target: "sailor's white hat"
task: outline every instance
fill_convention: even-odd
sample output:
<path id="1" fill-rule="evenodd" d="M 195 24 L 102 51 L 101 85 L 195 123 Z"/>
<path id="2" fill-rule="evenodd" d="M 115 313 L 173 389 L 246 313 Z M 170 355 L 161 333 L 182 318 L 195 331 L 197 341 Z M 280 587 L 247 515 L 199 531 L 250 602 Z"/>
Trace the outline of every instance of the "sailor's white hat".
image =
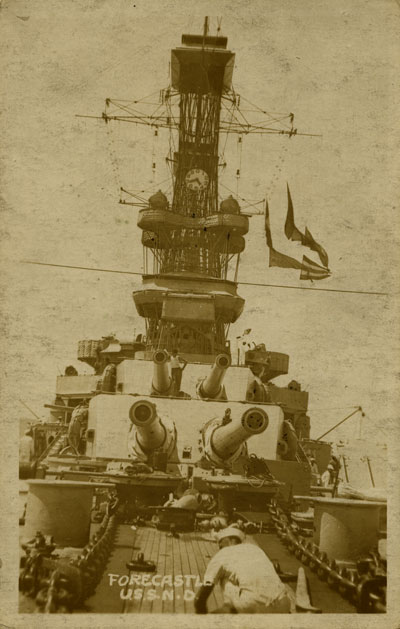
<path id="1" fill-rule="evenodd" d="M 234 537 L 238 538 L 241 542 L 243 542 L 245 538 L 245 534 L 238 528 L 232 526 L 220 530 L 217 535 L 217 539 L 219 543 L 222 539 L 229 537 Z"/>

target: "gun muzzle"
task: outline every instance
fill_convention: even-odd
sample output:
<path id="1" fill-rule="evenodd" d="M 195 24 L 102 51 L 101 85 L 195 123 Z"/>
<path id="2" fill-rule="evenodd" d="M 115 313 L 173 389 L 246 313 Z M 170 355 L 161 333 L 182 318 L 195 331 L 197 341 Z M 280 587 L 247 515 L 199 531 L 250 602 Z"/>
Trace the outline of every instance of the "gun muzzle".
<path id="1" fill-rule="evenodd" d="M 148 452 L 162 447 L 167 437 L 167 432 L 165 428 L 157 414 L 157 410 L 155 404 L 147 400 L 137 400 L 131 407 L 129 411 L 129 416 L 131 421 L 135 426 L 139 444 L 143 451 Z"/>
<path id="2" fill-rule="evenodd" d="M 154 362 L 153 373 L 152 388 L 154 393 L 160 395 L 165 395 L 169 393 L 172 387 L 172 380 L 170 374 L 169 375 L 168 360 L 169 356 L 165 350 L 156 350 L 153 355 L 153 364 Z"/>
<path id="3" fill-rule="evenodd" d="M 267 413 L 262 409 L 258 407 L 253 407 L 246 410 L 240 419 L 235 419 L 228 424 L 219 426 L 215 428 L 211 436 L 210 445 L 213 452 L 222 460 L 227 460 L 234 456 L 249 437 L 264 432 L 268 425 L 269 421 Z"/>
<path id="4" fill-rule="evenodd" d="M 222 383 L 227 370 L 231 363 L 230 355 L 225 354 L 218 354 L 210 373 L 203 381 L 198 388 L 198 392 L 201 398 L 206 399 L 226 399 Z"/>

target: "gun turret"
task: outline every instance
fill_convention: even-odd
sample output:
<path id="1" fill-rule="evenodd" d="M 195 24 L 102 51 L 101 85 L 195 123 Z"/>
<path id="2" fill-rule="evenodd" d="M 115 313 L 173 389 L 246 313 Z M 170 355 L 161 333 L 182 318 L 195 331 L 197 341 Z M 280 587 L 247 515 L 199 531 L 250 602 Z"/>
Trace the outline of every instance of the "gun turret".
<path id="1" fill-rule="evenodd" d="M 202 381 L 198 387 L 198 395 L 202 398 L 225 400 L 227 399 L 224 387 L 222 383 L 226 372 L 231 363 L 230 357 L 226 354 L 219 354 L 216 358 L 213 366 L 208 376 Z"/>
<path id="2" fill-rule="evenodd" d="M 169 371 L 168 364 L 168 353 L 164 350 L 156 350 L 153 355 L 153 360 L 154 366 L 153 370 L 152 393 L 158 395 L 167 395 L 171 392 L 173 383 Z"/>
<path id="3" fill-rule="evenodd" d="M 246 410 L 241 417 L 233 418 L 231 422 L 226 424 L 222 423 L 220 419 L 211 420 L 203 429 L 203 441 L 205 453 L 210 460 L 217 465 L 224 465 L 232 463 L 241 455 L 246 453 L 246 441 L 253 435 L 259 434 L 265 431 L 268 425 L 269 421 L 267 413 L 262 409 L 258 407 L 253 407 Z"/>
<path id="4" fill-rule="evenodd" d="M 158 415 L 156 405 L 147 399 L 142 399 L 135 402 L 131 407 L 129 411 L 129 416 L 132 424 L 128 440 L 131 453 L 136 458 L 147 461 L 154 451 L 165 452 L 170 457 L 175 450 L 176 442 L 176 432 L 174 424 L 171 422 L 161 420 Z"/>

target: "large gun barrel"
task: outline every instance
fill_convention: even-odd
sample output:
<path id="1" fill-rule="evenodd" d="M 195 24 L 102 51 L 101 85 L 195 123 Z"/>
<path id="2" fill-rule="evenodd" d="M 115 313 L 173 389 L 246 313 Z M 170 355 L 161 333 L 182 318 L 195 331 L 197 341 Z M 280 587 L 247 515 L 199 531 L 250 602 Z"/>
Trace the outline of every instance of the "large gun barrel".
<path id="1" fill-rule="evenodd" d="M 47 408 L 54 410 L 57 410 L 71 412 L 76 409 L 74 408 L 76 407 L 71 407 L 62 405 L 50 404 L 44 404 L 44 407 Z"/>
<path id="2" fill-rule="evenodd" d="M 265 431 L 268 425 L 269 421 L 267 413 L 262 409 L 257 407 L 253 407 L 246 410 L 240 418 L 235 418 L 228 424 L 221 424 L 219 420 L 217 424 L 211 424 L 208 429 L 209 434 L 206 438 L 205 449 L 208 456 L 211 460 L 218 464 L 222 462 L 232 462 L 242 453 L 244 444 L 249 437 L 259 434 Z"/>
<path id="3" fill-rule="evenodd" d="M 204 399 L 226 399 L 226 396 L 223 385 L 223 381 L 226 371 L 232 362 L 228 354 L 218 354 L 210 373 L 201 383 L 198 388 L 199 396 Z"/>
<path id="4" fill-rule="evenodd" d="M 153 364 L 154 362 L 152 387 L 153 393 L 160 395 L 167 395 L 170 391 L 172 387 L 172 379 L 169 372 L 168 364 L 168 353 L 164 350 L 156 350 L 153 355 Z"/>
<path id="5" fill-rule="evenodd" d="M 129 416 L 133 425 L 131 435 L 129 439 L 133 454 L 140 459 L 145 460 L 156 450 L 167 453 L 169 458 L 172 454 L 176 445 L 176 436 L 175 427 L 172 422 L 162 421 L 158 415 L 156 405 L 147 399 L 142 399 L 135 402 L 131 407 L 129 411 Z"/>
<path id="6" fill-rule="evenodd" d="M 165 428 L 157 414 L 156 406 L 152 402 L 145 400 L 139 400 L 132 405 L 129 412 L 129 416 L 131 421 L 135 426 L 139 444 L 143 450 L 147 452 L 161 448 L 165 441 L 167 432 Z"/>

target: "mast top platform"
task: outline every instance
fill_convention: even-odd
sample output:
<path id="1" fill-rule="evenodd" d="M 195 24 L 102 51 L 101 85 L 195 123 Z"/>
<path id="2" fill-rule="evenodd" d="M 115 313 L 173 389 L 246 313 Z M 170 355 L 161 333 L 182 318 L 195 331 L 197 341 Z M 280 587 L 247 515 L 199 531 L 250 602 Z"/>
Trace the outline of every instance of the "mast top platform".
<path id="1" fill-rule="evenodd" d="M 217 36 L 208 36 L 198 35 L 182 34 L 182 45 L 192 47 L 216 48 L 226 49 L 228 40 L 227 37 Z"/>
<path id="2" fill-rule="evenodd" d="M 231 87 L 235 55 L 227 49 L 227 37 L 209 36 L 205 33 L 201 35 L 192 35 L 186 34 L 182 35 L 182 47 L 177 47 L 171 51 L 171 81 L 172 87 L 182 93 L 198 93 L 205 94 L 210 93 L 219 94 L 230 89 Z"/>

